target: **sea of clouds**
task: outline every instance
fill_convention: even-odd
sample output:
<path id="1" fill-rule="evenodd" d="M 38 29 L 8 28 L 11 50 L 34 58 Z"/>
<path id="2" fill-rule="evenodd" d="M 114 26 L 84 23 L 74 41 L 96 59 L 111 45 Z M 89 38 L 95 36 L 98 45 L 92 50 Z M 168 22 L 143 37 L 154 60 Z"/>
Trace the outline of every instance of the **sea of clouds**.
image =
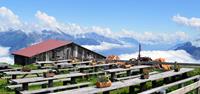
<path id="1" fill-rule="evenodd" d="M 183 50 L 170 50 L 166 51 L 143 51 L 141 52 L 141 56 L 145 56 L 150 57 L 153 59 L 160 58 L 160 57 L 162 58 L 166 58 L 167 63 L 168 62 L 172 62 L 176 61 L 180 63 L 199 63 L 199 61 L 192 58 L 192 56 L 185 51 Z M 120 55 L 120 59 L 127 60 L 129 60 L 131 58 L 137 58 L 138 54 L 138 52 L 130 54 L 124 54 Z"/>
<path id="2" fill-rule="evenodd" d="M 4 47 L 0 46 L 0 62 L 6 62 L 4 63 L 14 64 L 14 61 L 12 57 L 10 56 L 9 47 Z"/>

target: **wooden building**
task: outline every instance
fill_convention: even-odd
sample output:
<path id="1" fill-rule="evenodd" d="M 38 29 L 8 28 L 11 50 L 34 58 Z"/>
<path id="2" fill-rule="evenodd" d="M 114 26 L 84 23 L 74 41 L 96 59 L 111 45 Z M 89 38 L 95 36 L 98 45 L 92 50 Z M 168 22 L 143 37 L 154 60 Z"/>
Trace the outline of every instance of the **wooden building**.
<path id="1" fill-rule="evenodd" d="M 47 40 L 40 43 L 30 46 L 29 47 L 18 50 L 12 53 L 13 56 L 14 54 L 14 60 L 15 64 L 25 65 L 34 63 L 37 61 L 47 61 L 60 60 L 64 60 L 68 59 L 77 58 L 81 60 L 88 59 L 105 59 L 106 57 L 102 55 L 90 50 L 83 47 L 77 44 L 70 41 L 52 40 Z"/>

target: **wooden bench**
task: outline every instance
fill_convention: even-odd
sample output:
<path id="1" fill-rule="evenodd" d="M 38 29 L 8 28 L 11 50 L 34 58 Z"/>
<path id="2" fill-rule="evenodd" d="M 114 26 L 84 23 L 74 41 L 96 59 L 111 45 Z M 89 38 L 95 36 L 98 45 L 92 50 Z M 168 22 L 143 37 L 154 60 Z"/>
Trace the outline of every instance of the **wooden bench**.
<path id="1" fill-rule="evenodd" d="M 58 79 L 67 78 L 71 78 L 71 83 L 76 83 L 76 78 L 86 76 L 86 74 L 82 73 L 71 73 L 67 74 L 56 75 L 53 77 L 46 77 L 48 78 L 42 77 L 38 77 L 30 78 L 16 79 L 12 79 L 11 81 L 16 84 L 22 84 L 22 90 L 28 90 L 29 86 L 27 86 L 31 83 L 39 82 L 48 81 L 48 87 L 53 87 L 53 81 Z"/>
<path id="2" fill-rule="evenodd" d="M 12 68 L 10 69 L 4 69 L 0 70 L 0 73 L 11 71 L 16 71 L 22 69 L 20 68 L 13 68 L 15 69 Z"/>
<path id="3" fill-rule="evenodd" d="M 129 79 L 136 78 L 141 76 L 141 74 L 138 75 L 128 76 L 127 77 L 115 78 L 116 81 L 119 81 Z M 151 75 L 159 73 L 155 71 L 156 72 L 152 72 L 148 73 Z"/>
<path id="4" fill-rule="evenodd" d="M 8 89 L 13 90 L 18 89 L 16 88 L 21 88 L 22 86 L 22 84 L 19 84 L 15 85 L 11 85 L 7 86 Z M 30 86 L 37 85 L 41 85 L 48 84 L 48 81 L 42 81 L 44 82 L 40 82 L 30 83 Z M 53 81 L 56 82 L 60 82 L 58 81 L 64 82 L 68 82 L 66 81 L 70 82 L 72 80 L 70 78 L 66 78 L 64 79 L 60 79 Z"/>
<path id="5" fill-rule="evenodd" d="M 197 93 L 195 94 L 200 94 L 200 80 L 198 80 L 198 81 L 186 86 L 176 90 L 168 93 L 169 94 L 185 94 L 193 90 L 197 89 Z"/>
<path id="6" fill-rule="evenodd" d="M 127 74 L 127 76 L 130 76 L 131 75 L 131 71 L 136 70 L 140 70 L 140 71 L 146 68 L 151 68 L 151 66 L 144 65 L 141 65 L 137 66 L 133 66 L 130 68 L 118 68 L 106 70 L 104 71 L 107 72 L 111 74 L 111 81 L 114 82 L 116 77 L 116 73 L 125 71 Z"/>
<path id="7" fill-rule="evenodd" d="M 118 75 L 116 76 L 126 74 L 126 72 L 124 71 L 123 72 L 119 72 L 115 74 Z"/>
<path id="8" fill-rule="evenodd" d="M 44 66 L 34 65 L 39 69 L 50 69 L 55 67 L 53 66 Z"/>
<path id="9" fill-rule="evenodd" d="M 58 63 L 54 65 L 54 67 L 59 69 L 64 68 L 73 68 L 73 65 L 69 63 Z"/>
<path id="10" fill-rule="evenodd" d="M 76 67 L 81 71 L 79 72 L 84 72 L 84 70 L 92 70 L 96 72 L 97 72 L 99 68 L 103 68 L 107 66 L 112 66 L 114 64 L 112 63 L 108 64 L 102 64 L 92 65 L 94 66 L 90 65 L 81 65 Z"/>
<path id="11" fill-rule="evenodd" d="M 134 86 L 140 84 L 140 90 L 143 90 L 144 89 L 143 85 L 147 82 L 152 81 L 150 82 L 155 81 L 161 79 L 165 79 L 171 77 L 179 75 L 184 75 L 188 72 L 193 71 L 193 69 L 191 68 L 181 68 L 179 72 L 174 72 L 173 70 L 161 73 L 155 74 L 150 76 L 149 79 L 143 79 L 137 78 L 131 79 L 120 81 L 113 82 L 111 86 L 110 87 L 102 88 L 98 88 L 95 86 L 86 87 L 78 89 L 69 90 L 53 93 L 56 94 L 91 94 L 103 92 L 103 94 L 109 94 L 110 91 L 126 87 L 129 87 L 129 92 L 135 92 L 134 90 Z"/>
<path id="12" fill-rule="evenodd" d="M 200 75 L 195 76 L 191 77 L 178 81 L 168 84 L 155 88 L 145 91 L 144 91 L 138 94 L 146 94 L 157 93 L 161 94 L 165 92 L 167 88 L 177 85 L 180 85 L 181 88 L 183 85 L 183 83 L 193 80 L 199 79 L 200 77 Z M 179 94 L 178 92 L 177 94 Z"/>
<path id="13" fill-rule="evenodd" d="M 102 71 L 97 72 L 87 73 L 88 76 L 93 75 L 104 74 L 104 72 Z"/>
<path id="14" fill-rule="evenodd" d="M 10 68 L 9 64 L 5 63 L 0 63 L 0 70 L 5 69 L 6 69 Z"/>
<path id="15" fill-rule="evenodd" d="M 12 77 L 12 79 L 16 79 L 17 77 L 17 75 L 24 75 L 25 78 L 26 75 L 35 74 L 38 76 L 40 76 L 38 75 L 44 72 L 48 72 L 49 70 L 50 69 L 45 69 L 43 70 L 32 70 L 29 72 L 16 71 L 4 72 L 6 75 L 11 75 Z"/>
<path id="16" fill-rule="evenodd" d="M 84 82 L 86 83 L 73 84 L 64 86 L 60 86 L 48 88 L 36 90 L 28 91 L 20 91 L 21 94 L 41 94 L 55 92 L 56 91 L 69 89 L 74 88 L 78 88 L 87 86 L 91 84 L 90 82 Z"/>
<path id="17" fill-rule="evenodd" d="M 122 75 L 127 75 L 127 72 L 125 71 L 121 71 L 123 72 L 118 72 L 115 74 L 117 78 L 118 76 L 118 78 Z M 137 69 L 133 70 L 131 70 L 131 75 L 133 75 L 133 73 L 138 73 L 140 71 Z"/>

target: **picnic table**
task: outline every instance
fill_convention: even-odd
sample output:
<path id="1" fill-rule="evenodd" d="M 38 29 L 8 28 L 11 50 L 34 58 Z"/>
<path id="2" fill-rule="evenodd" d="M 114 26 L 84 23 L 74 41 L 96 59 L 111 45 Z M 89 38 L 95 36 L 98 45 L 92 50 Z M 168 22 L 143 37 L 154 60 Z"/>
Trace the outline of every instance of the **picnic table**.
<path id="1" fill-rule="evenodd" d="M 69 59 L 68 60 L 64 60 L 52 61 L 39 61 L 35 63 L 41 66 L 38 67 L 44 67 L 45 64 L 58 65 L 60 65 L 69 64 L 69 61 L 71 65 L 72 64 L 75 68 L 76 65 L 83 65 L 81 64 L 90 65 L 88 64 L 92 61 L 84 61 L 72 63 L 71 61 L 73 60 Z"/>
<path id="2" fill-rule="evenodd" d="M 72 63 L 69 64 L 72 64 L 74 67 L 78 65 L 84 65 L 82 64 L 86 65 L 90 65 L 88 64 L 92 62 L 91 60 L 89 61 L 84 61 Z"/>
<path id="3" fill-rule="evenodd" d="M 60 63 L 67 62 L 67 63 L 72 61 L 72 59 L 68 59 L 64 60 L 57 60 L 56 62 Z"/>
<path id="4" fill-rule="evenodd" d="M 45 70 L 32 70 L 29 72 L 18 71 L 14 71 L 4 72 L 5 74 L 13 76 L 12 77 L 12 79 L 16 79 L 17 77 L 17 75 L 25 75 L 21 78 L 23 78 L 29 74 L 36 74 L 38 77 L 40 72 L 41 73 L 49 71 L 48 69 L 43 69 Z"/>
<path id="5" fill-rule="evenodd" d="M 127 76 L 130 76 L 131 74 L 131 70 L 135 70 L 140 69 L 140 71 L 141 71 L 146 68 L 150 68 L 152 66 L 143 65 L 139 65 L 137 66 L 133 66 L 130 68 L 123 68 L 109 69 L 104 71 L 107 72 L 111 74 L 111 81 L 115 81 L 117 71 L 118 72 L 126 71 L 127 72 Z"/>
<path id="6" fill-rule="evenodd" d="M 11 71 L 16 71 L 22 69 L 20 68 L 11 68 L 7 69 L 2 69 L 1 68 L 0 73 Z"/>
<path id="7" fill-rule="evenodd" d="M 87 65 L 77 66 L 77 68 L 81 71 L 79 72 L 84 72 L 85 69 L 88 69 L 93 68 L 96 72 L 97 70 L 97 68 L 102 67 L 110 66 L 109 67 L 109 69 L 113 67 L 111 66 L 115 64 L 116 63 L 109 63 L 107 64 L 103 64 L 91 65 Z"/>
<path id="8" fill-rule="evenodd" d="M 83 73 L 70 73 L 68 74 L 55 75 L 54 77 L 46 77 L 48 78 L 42 77 L 38 77 L 30 78 L 16 79 L 12 79 L 11 81 L 16 84 L 22 84 L 22 90 L 28 90 L 28 84 L 31 83 L 37 82 L 48 81 L 48 87 L 53 87 L 53 80 L 65 78 L 71 78 L 71 83 L 75 83 L 75 80 L 77 77 L 81 77 L 87 75 Z"/>
<path id="9" fill-rule="evenodd" d="M 61 68 L 70 68 L 74 66 L 70 63 L 58 63 L 53 66 L 60 69 Z"/>
<path id="10" fill-rule="evenodd" d="M 126 87 L 130 87 L 129 90 L 129 92 L 134 92 L 134 88 L 133 87 L 134 85 L 142 84 L 143 84 L 149 81 L 153 81 L 161 79 L 163 79 L 179 75 L 182 75 L 193 70 L 193 68 L 181 68 L 179 72 L 174 72 L 174 70 L 169 71 L 160 73 L 158 74 L 150 75 L 149 79 L 143 79 L 137 78 L 125 80 L 121 81 L 113 82 L 111 86 L 110 87 L 102 88 L 97 88 L 96 86 L 92 86 L 83 88 L 68 90 L 55 93 L 51 93 L 54 94 L 91 94 L 103 92 L 103 94 L 109 94 L 109 91 L 117 89 Z M 142 87 L 142 85 L 141 86 L 140 90 Z"/>
<path id="11" fill-rule="evenodd" d="M 0 63 L 0 69 L 6 69 L 10 68 L 9 64 L 5 63 Z"/>
<path id="12" fill-rule="evenodd" d="M 45 64 L 53 64 L 57 61 L 39 61 L 35 63 L 41 66 L 39 67 L 44 67 Z"/>
<path id="13" fill-rule="evenodd" d="M 88 64 L 92 61 L 80 61 L 82 62 L 71 63 L 67 63 L 69 62 L 65 63 L 64 62 L 62 63 L 58 63 L 54 65 L 58 66 L 62 66 L 62 65 L 71 67 L 74 66 L 74 67 L 78 65 L 84 65 L 82 64 L 88 65 L 90 65 Z"/>

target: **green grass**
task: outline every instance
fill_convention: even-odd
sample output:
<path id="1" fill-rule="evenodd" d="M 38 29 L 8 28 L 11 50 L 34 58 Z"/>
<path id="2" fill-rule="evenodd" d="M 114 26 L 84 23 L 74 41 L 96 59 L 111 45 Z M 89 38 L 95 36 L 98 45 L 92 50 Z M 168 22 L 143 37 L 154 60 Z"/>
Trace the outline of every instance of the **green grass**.
<path id="1" fill-rule="evenodd" d="M 6 88 L 7 82 L 6 80 L 2 79 L 0 79 L 0 94 L 14 94 L 14 92 L 9 90 Z"/>
<path id="2" fill-rule="evenodd" d="M 9 65 L 13 68 L 17 68 L 22 67 L 22 65 L 15 64 L 13 65 Z"/>

